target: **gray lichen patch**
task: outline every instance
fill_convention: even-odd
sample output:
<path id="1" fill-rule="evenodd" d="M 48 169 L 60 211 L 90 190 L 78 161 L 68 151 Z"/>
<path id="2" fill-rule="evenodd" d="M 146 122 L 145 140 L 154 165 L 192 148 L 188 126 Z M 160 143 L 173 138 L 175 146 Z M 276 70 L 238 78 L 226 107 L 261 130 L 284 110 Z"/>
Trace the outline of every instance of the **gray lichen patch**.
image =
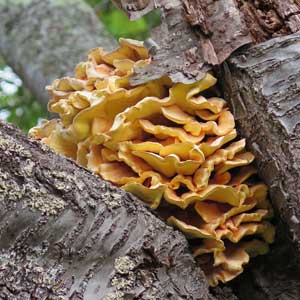
<path id="1" fill-rule="evenodd" d="M 42 186 L 38 188 L 37 188 L 31 184 L 27 184 L 26 189 L 27 193 L 26 194 L 27 198 L 26 201 L 26 205 L 32 209 L 35 209 L 40 211 L 48 215 L 56 215 L 65 208 L 66 204 L 64 200 L 50 193 L 49 192 L 46 188 Z"/>
<path id="2" fill-rule="evenodd" d="M 125 295 L 124 292 L 120 291 L 117 291 L 109 293 L 104 296 L 104 300 L 123 300 Z"/>
<path id="3" fill-rule="evenodd" d="M 0 298 L 3 299 L 2 296 L 5 295 L 5 299 L 12 299 L 20 300 L 29 299 L 36 299 L 63 300 L 67 294 L 68 291 L 60 279 L 61 275 L 64 271 L 63 267 L 56 262 L 55 264 L 42 265 L 36 261 L 36 257 L 28 255 L 22 258 L 18 257 L 14 251 L 10 251 L 9 253 L 0 253 L 0 287 L 1 285 L 0 294 Z M 21 280 L 17 284 L 13 284 L 15 278 L 19 278 Z M 21 291 L 20 287 L 25 287 L 27 288 Z"/>
<path id="4" fill-rule="evenodd" d="M 136 267 L 136 263 L 128 256 L 124 256 L 122 257 L 116 258 L 115 263 L 115 269 L 117 273 L 122 274 L 127 274 L 131 271 Z"/>
<path id="5" fill-rule="evenodd" d="M 106 191 L 106 192 L 102 194 L 102 199 L 103 201 L 108 207 L 113 208 L 117 208 L 122 206 L 122 195 L 119 193 L 114 192 L 110 191 Z"/>
<path id="6" fill-rule="evenodd" d="M 59 171 L 55 169 L 43 169 L 43 177 L 46 178 L 51 179 L 51 184 L 58 190 L 65 191 L 63 192 L 68 192 L 74 189 L 74 185 L 79 191 L 83 191 L 85 186 L 84 187 L 84 183 L 79 180 L 77 174 L 68 173 L 67 171 Z"/>
<path id="7" fill-rule="evenodd" d="M 11 202 L 20 200 L 24 195 L 25 194 L 25 190 L 24 186 L 18 183 L 12 178 L 10 174 L 4 171 L 0 170 L 0 201 L 6 201 Z"/>
<path id="8" fill-rule="evenodd" d="M 25 175 L 30 176 L 34 175 L 33 174 L 34 169 L 35 165 L 35 164 L 32 160 L 28 159 L 27 159 L 24 164 L 23 169 L 23 170 L 25 174 Z"/>
<path id="9" fill-rule="evenodd" d="M 16 151 L 17 156 L 9 171 L 6 165 L 2 165 L 3 168 L 0 171 L 0 201 L 5 201 L 11 204 L 24 200 L 24 204 L 32 209 L 37 210 L 48 215 L 57 215 L 66 205 L 63 199 L 56 196 L 49 192 L 49 191 L 46 187 L 41 185 L 33 179 L 34 171 L 36 164 L 30 159 L 31 155 L 24 147 L 13 142 L 13 140 L 0 138 L 0 151 L 2 150 L 7 157 L 11 157 L 12 155 L 11 151 Z M 20 159 L 20 156 L 24 158 L 27 159 Z"/>
<path id="10" fill-rule="evenodd" d="M 133 287 L 136 280 L 136 277 L 134 273 L 133 272 L 129 272 L 126 276 L 121 276 L 120 274 L 116 274 L 112 279 L 111 281 L 111 285 L 117 289 L 117 290 L 128 291 Z"/>
<path id="11" fill-rule="evenodd" d="M 11 138 L 7 136 L 4 137 L 0 135 L 0 150 L 4 152 L 4 154 L 9 154 L 9 152 L 13 152 L 17 154 L 22 157 L 29 158 L 32 156 L 31 152 L 23 147 L 23 146 L 17 143 Z"/>
<path id="12" fill-rule="evenodd" d="M 122 205 L 121 198 L 122 200 L 122 196 L 120 194 L 116 193 L 111 193 L 111 198 L 109 202 L 110 207 L 114 208 L 119 207 Z"/>

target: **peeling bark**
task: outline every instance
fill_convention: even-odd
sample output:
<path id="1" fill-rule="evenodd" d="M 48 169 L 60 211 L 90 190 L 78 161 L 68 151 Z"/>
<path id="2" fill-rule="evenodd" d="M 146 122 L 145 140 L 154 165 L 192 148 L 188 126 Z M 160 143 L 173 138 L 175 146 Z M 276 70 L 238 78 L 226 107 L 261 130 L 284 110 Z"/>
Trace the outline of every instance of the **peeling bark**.
<path id="1" fill-rule="evenodd" d="M 100 45 L 108 49 L 115 45 L 115 41 L 107 34 L 104 28 L 90 7 L 82 0 L 28 0 L 24 1 L 6 0 L 0 0 L 0 52 L 6 61 L 21 78 L 36 98 L 39 101 L 46 107 L 48 100 L 48 96 L 45 90 L 45 86 L 50 84 L 56 78 L 65 76 L 71 73 L 78 62 L 84 58 L 89 50 Z"/>
<path id="2" fill-rule="evenodd" d="M 156 48 L 151 66 L 138 70 L 137 76 L 132 80 L 132 84 L 139 84 L 155 78 L 159 78 L 164 74 L 168 74 L 174 82 L 193 82 L 202 78 L 204 73 L 223 63 L 235 50 L 245 45 L 252 43 L 256 44 L 274 37 L 294 33 L 300 30 L 300 1 L 286 0 L 182 0 L 171 1 L 167 0 L 161 1 L 147 0 L 149 1 L 133 0 L 129 1 L 115 0 L 114 2 L 128 14 L 130 18 L 135 19 L 156 8 L 161 9 L 163 17 L 162 24 L 150 37 L 155 41 L 149 45 Z"/>
<path id="3" fill-rule="evenodd" d="M 36 141 L 27 140 L 21 133 L 11 126 L 0 123 L 0 299 L 94 299 L 175 299 L 195 299 L 200 300 L 215 299 L 209 294 L 205 276 L 196 265 L 188 249 L 187 242 L 182 234 L 163 223 L 144 207 L 142 203 L 129 194 L 103 181 L 75 163 L 54 153 L 47 147 Z"/>
<path id="4" fill-rule="evenodd" d="M 161 26 L 154 30 L 151 37 L 155 41 L 149 45 L 155 49 L 151 65 L 137 71 L 137 75 L 132 80 L 132 84 L 140 84 L 147 81 L 161 77 L 167 73 L 174 82 L 179 82 L 190 83 L 201 79 L 208 70 L 224 61 L 233 51 L 242 46 L 251 42 L 251 37 L 234 0 L 220 1 L 192 1 L 182 0 L 171 1 L 167 0 L 161 1 L 120 1 L 115 1 L 119 7 L 126 11 L 130 18 L 135 19 L 143 15 L 153 9 L 158 8 L 162 10 L 162 22 Z"/>
<path id="5" fill-rule="evenodd" d="M 255 43 L 259 43 L 274 37 L 295 33 L 300 30 L 300 1 L 286 0 L 261 0 L 257 1 L 249 0 L 237 0 L 240 11 L 244 14 L 244 19 Z"/>

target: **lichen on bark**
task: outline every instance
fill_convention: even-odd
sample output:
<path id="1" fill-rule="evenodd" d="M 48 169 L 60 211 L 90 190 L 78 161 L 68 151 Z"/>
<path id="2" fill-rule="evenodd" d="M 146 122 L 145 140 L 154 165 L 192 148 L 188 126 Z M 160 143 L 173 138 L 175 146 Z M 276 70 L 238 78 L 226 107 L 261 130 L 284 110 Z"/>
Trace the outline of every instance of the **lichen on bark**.
<path id="1" fill-rule="evenodd" d="M 93 299 L 137 297 L 141 299 L 208 299 L 209 293 L 203 273 L 196 265 L 188 249 L 186 241 L 183 236 L 166 225 L 145 208 L 137 199 L 93 175 L 89 171 L 58 155 L 36 141 L 27 140 L 21 133 L 11 126 L 0 123 L 0 162 L 1 178 L 6 178 L 3 184 L 7 187 L 7 182 L 14 182 L 16 190 L 22 190 L 21 195 L 0 201 L 0 298 L 25 300 L 32 295 L 54 299 Z M 21 188 L 29 184 L 40 191 L 47 190 L 42 196 L 45 202 L 52 201 L 54 196 L 65 204 L 54 214 L 48 214 L 26 204 L 27 199 L 32 196 L 32 189 Z M 41 281 L 34 281 L 37 276 Z"/>

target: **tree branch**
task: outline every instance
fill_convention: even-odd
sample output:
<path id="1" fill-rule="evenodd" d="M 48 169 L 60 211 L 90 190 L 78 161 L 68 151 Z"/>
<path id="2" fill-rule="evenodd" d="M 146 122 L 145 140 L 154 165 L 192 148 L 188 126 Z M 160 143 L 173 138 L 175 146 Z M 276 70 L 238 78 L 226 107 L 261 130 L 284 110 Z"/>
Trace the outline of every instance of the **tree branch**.
<path id="1" fill-rule="evenodd" d="M 163 17 L 161 27 L 154 31 L 151 37 L 156 45 L 156 52 L 153 56 L 152 65 L 140 70 L 132 83 L 139 84 L 154 78 L 158 78 L 164 74 L 168 74 L 174 82 L 193 82 L 202 78 L 204 73 L 223 62 L 237 49 L 244 45 L 252 43 L 256 44 L 277 36 L 282 36 L 300 31 L 300 2 L 290 0 L 239 0 L 178 0 L 174 1 L 166 0 L 161 1 L 147 0 L 132 0 L 128 1 L 120 0 L 113 1 L 128 14 L 130 18 L 137 19 L 152 10 L 158 8 L 162 11 Z"/>
<path id="2" fill-rule="evenodd" d="M 163 223 L 144 207 L 142 203 L 132 196 L 93 175 L 73 162 L 53 153 L 49 148 L 36 141 L 27 140 L 21 133 L 11 126 L 0 123 L 0 268 L 0 299 L 60 299 L 106 299 L 187 299 L 208 300 L 209 294 L 205 276 L 196 265 L 188 249 L 187 242 L 182 234 Z"/>

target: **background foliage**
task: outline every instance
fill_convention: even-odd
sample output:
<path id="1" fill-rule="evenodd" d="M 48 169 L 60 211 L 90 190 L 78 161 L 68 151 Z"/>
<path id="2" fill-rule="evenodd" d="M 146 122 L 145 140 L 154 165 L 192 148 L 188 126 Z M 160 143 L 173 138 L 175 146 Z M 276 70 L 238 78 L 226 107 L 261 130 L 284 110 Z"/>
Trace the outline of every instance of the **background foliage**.
<path id="1" fill-rule="evenodd" d="M 43 118 L 47 118 L 47 112 L 32 95 L 28 89 L 23 85 L 21 80 L 17 76 L 10 67 L 8 67 L 0 56 L 0 118 L 15 124 L 26 132 Z M 149 35 L 149 30 L 159 24 L 160 17 L 157 12 L 152 12 L 140 19 L 135 21 L 130 21 L 124 13 L 118 9 L 109 0 L 84 0 L 94 8 L 95 12 L 103 23 L 109 32 L 117 39 L 121 37 L 131 38 L 141 40 L 146 39 Z"/>
<path id="2" fill-rule="evenodd" d="M 22 81 L 15 75 L 10 67 L 4 65 L 4 61 L 0 67 L 0 118 L 15 124 L 26 132 L 32 127 L 37 124 L 39 118 L 45 118 L 47 114 L 44 108 L 40 104 L 32 95 L 28 89 L 22 85 Z"/>
<path id="3" fill-rule="evenodd" d="M 117 40 L 120 37 L 124 37 L 142 40 L 146 39 L 149 35 L 150 29 L 158 25 L 160 20 L 160 17 L 158 13 L 154 11 L 139 19 L 134 21 L 130 21 L 124 12 L 116 8 L 110 1 L 106 0 L 86 0 L 94 9 L 96 13 L 107 29 Z"/>

